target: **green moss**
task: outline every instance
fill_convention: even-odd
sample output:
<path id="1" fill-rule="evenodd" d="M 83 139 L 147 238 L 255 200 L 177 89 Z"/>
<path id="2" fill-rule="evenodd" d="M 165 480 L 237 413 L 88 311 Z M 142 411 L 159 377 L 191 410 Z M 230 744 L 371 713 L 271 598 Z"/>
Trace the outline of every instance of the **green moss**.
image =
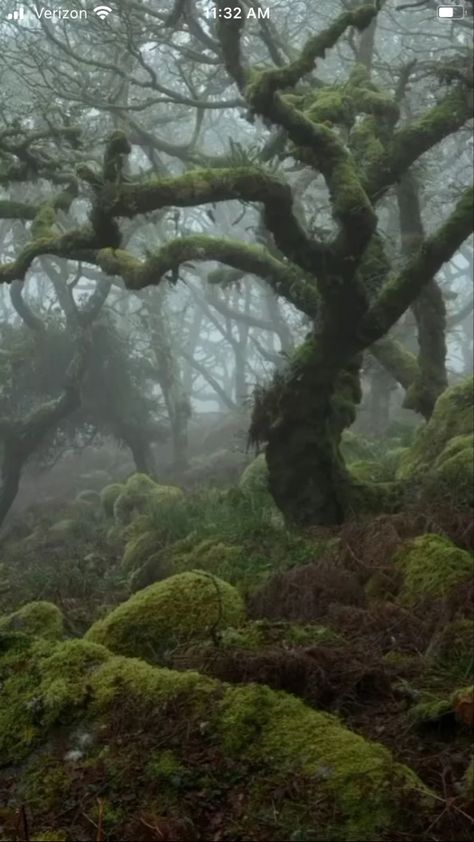
<path id="1" fill-rule="evenodd" d="M 472 560 L 468 552 L 457 548 L 448 540 L 438 535 L 428 533 L 415 539 L 400 550 L 395 559 L 395 564 L 403 575 L 403 583 L 401 593 L 401 597 L 404 602 L 411 604 L 428 597 L 434 599 L 447 597 L 458 585 L 471 580 L 473 572 Z"/>
<path id="2" fill-rule="evenodd" d="M 345 459 L 348 464 L 361 461 L 373 461 L 378 454 L 378 451 L 376 442 L 348 429 L 343 431 L 341 442 L 341 451 Z"/>
<path id="3" fill-rule="evenodd" d="M 31 842 L 66 842 L 67 838 L 67 833 L 60 830 L 55 830 L 53 831 L 47 831 L 36 834 L 30 837 Z"/>
<path id="4" fill-rule="evenodd" d="M 379 462 L 373 461 L 358 461 L 349 464 L 348 468 L 351 475 L 355 480 L 362 482 L 382 482 L 387 479 L 385 466 Z"/>
<path id="5" fill-rule="evenodd" d="M 282 784 L 292 771 L 311 778 L 320 794 L 336 798 L 344 819 L 339 827 L 340 836 L 346 840 L 371 839 L 394 819 L 389 792 L 409 790 L 416 785 L 415 775 L 407 770 L 398 769 L 387 751 L 382 747 L 367 743 L 359 736 L 342 728 L 336 717 L 309 710 L 298 700 L 270 690 L 266 687 L 249 685 L 229 688 L 220 706 L 219 729 L 225 750 L 237 758 L 244 752 L 247 758 L 260 765 L 270 763 L 277 770 Z M 367 809 L 366 795 L 370 792 L 379 794 L 371 800 L 371 808 Z"/>
<path id="6" fill-rule="evenodd" d="M 472 506 L 474 502 L 474 434 L 457 436 L 450 440 L 422 481 L 422 492 L 425 498 L 443 501 L 450 498 L 455 500 L 458 505 Z"/>
<path id="7" fill-rule="evenodd" d="M 242 492 L 247 495 L 260 494 L 269 494 L 268 485 L 268 469 L 266 461 L 265 454 L 261 453 L 245 468 L 239 481 L 239 487 Z"/>
<path id="8" fill-rule="evenodd" d="M 172 568 L 177 572 L 193 569 L 200 569 L 214 574 L 230 581 L 234 580 L 238 573 L 243 552 L 243 548 L 238 546 L 231 546 L 221 542 L 210 539 L 198 543 L 190 552 L 172 553 Z"/>
<path id="9" fill-rule="evenodd" d="M 48 753 L 42 752 L 33 758 L 22 777 L 21 788 L 23 800 L 35 814 L 42 810 L 47 811 L 54 809 L 57 803 L 69 793 L 72 781 L 64 762 L 53 757 Z"/>
<path id="10" fill-rule="evenodd" d="M 125 486 L 120 483 L 114 483 L 106 486 L 100 491 L 100 501 L 105 514 L 108 517 L 112 517 L 115 503 L 119 496 L 124 490 Z"/>
<path id="11" fill-rule="evenodd" d="M 431 469 L 436 461 L 448 445 L 451 439 L 472 435 L 474 431 L 473 390 L 473 379 L 469 378 L 461 383 L 447 389 L 437 400 L 432 417 L 418 432 L 414 443 L 407 454 L 402 458 L 396 478 L 405 479 L 417 479 Z"/>
<path id="12" fill-rule="evenodd" d="M 158 662 L 166 661 L 166 654 L 178 645 L 193 639 L 205 638 L 229 625 L 240 625 L 244 616 L 243 603 L 238 593 L 231 585 L 205 572 L 194 571 L 175 575 L 138 592 L 126 602 L 116 608 L 102 620 L 95 623 L 87 633 L 87 639 L 106 646 L 115 652 Z"/>
<path id="13" fill-rule="evenodd" d="M 52 524 L 49 528 L 50 533 L 57 538 L 64 536 L 64 537 L 69 536 L 75 531 L 76 527 L 76 521 L 72 518 L 64 518 Z"/>
<path id="14" fill-rule="evenodd" d="M 400 511 L 403 503 L 403 496 L 404 490 L 402 485 L 398 482 L 364 482 L 353 478 L 352 484 L 348 490 L 348 513 L 355 513 L 360 516 L 365 515 L 373 515 L 385 513 L 394 513 Z"/>
<path id="15" fill-rule="evenodd" d="M 0 631 L 20 631 L 30 635 L 41 637 L 50 640 L 54 640 L 62 638 L 63 634 L 63 616 L 59 608 L 52 603 L 44 601 L 37 601 L 28 603 L 13 613 L 5 617 L 0 617 Z"/>
<path id="16" fill-rule="evenodd" d="M 474 702 L 474 686 L 467 686 L 456 689 L 453 693 L 443 693 L 440 691 L 436 694 L 425 693 L 421 701 L 411 708 L 409 712 L 409 718 L 416 725 L 437 724 L 445 717 L 449 715 L 452 719 L 456 714 L 456 718 L 460 724 L 470 724 L 471 709 Z M 468 720 L 465 720 L 462 715 L 459 715 L 459 710 L 465 704 L 468 709 Z"/>
<path id="17" fill-rule="evenodd" d="M 388 479 L 395 479 L 400 463 L 407 453 L 409 448 L 401 446 L 387 450 L 383 462 L 386 474 Z"/>
<path id="18" fill-rule="evenodd" d="M 54 233 L 55 215 L 55 211 L 52 205 L 48 204 L 44 204 L 37 213 L 31 225 L 31 232 L 33 240 L 40 240 L 44 238 L 52 237 Z"/>
<path id="19" fill-rule="evenodd" d="M 183 500 L 184 496 L 183 492 L 180 488 L 173 486 L 168 486 L 158 485 L 152 490 L 151 499 L 152 505 L 160 507 L 162 504 L 171 503 Z"/>
<path id="20" fill-rule="evenodd" d="M 139 569 L 142 564 L 160 549 L 159 536 L 154 530 L 141 532 L 136 529 L 136 534 L 132 535 L 126 543 L 124 553 L 122 557 L 121 564 L 122 568 L 125 573 L 129 573 Z"/>
<path id="21" fill-rule="evenodd" d="M 82 641 L 70 641 L 53 645 L 46 640 L 11 640 L 0 661 L 0 681 L 2 685 L 0 700 L 0 756 L 5 764 L 22 758 L 41 737 L 67 710 L 71 712 L 83 705 L 88 695 L 87 674 L 110 656 L 104 647 Z"/>
<path id="22" fill-rule="evenodd" d="M 178 815 L 192 821 L 194 796 L 198 798 L 197 816 L 202 804 L 225 803 L 229 822 L 238 822 L 239 836 L 249 838 L 258 816 L 273 815 L 274 839 L 287 839 L 296 815 L 302 832 L 307 835 L 316 824 L 326 839 L 374 839 L 400 825 L 400 806 L 408 795 L 424 811 L 426 791 L 411 770 L 395 762 L 387 750 L 347 730 L 335 717 L 312 710 L 294 697 L 256 685 L 233 687 L 194 673 L 157 669 L 139 660 L 115 656 L 82 640 L 63 644 L 37 644 L 7 663 L 0 659 L 0 668 L 7 691 L 0 696 L 0 724 L 11 707 L 23 712 L 24 723 L 13 717 L 7 753 L 2 753 L 2 762 L 19 761 L 37 744 L 46 743 L 47 752 L 29 765 L 29 779 L 21 766 L 19 772 L 37 798 L 41 826 L 41 795 L 52 814 L 77 798 L 83 811 L 92 816 L 96 800 L 96 787 L 80 786 L 78 794 L 58 762 L 77 731 L 77 723 L 87 721 L 88 732 L 102 737 L 85 761 L 75 761 L 76 775 L 113 792 L 113 805 L 127 799 L 127 822 L 149 805 L 152 811 L 163 807 L 163 793 L 181 792 L 184 785 L 190 797 L 180 798 Z M 41 715 L 59 675 L 64 689 L 57 701 L 54 718 Z M 250 778 L 252 783 L 242 812 L 237 796 Z M 113 815 L 114 835 L 121 839 L 120 812 Z M 32 737 L 27 743 L 22 732 L 28 721 Z M 25 696 L 19 692 L 21 679 L 30 690 Z M 45 772 L 44 781 L 37 775 L 42 761 Z M 5 748 L 4 731 L 0 728 L 1 749 Z M 298 780 L 298 788 L 287 786 L 289 780 Z M 141 774 L 130 774 L 136 763 Z M 311 803 L 311 812 L 300 807 Z M 60 721 L 61 731 L 52 728 Z"/>
<path id="23" fill-rule="evenodd" d="M 166 783 L 169 783 L 175 786 L 179 783 L 180 778 L 185 774 L 186 768 L 177 757 L 175 753 L 169 750 L 155 752 L 147 763 L 146 770 L 147 777 Z"/>
<path id="24" fill-rule="evenodd" d="M 350 96 L 347 92 L 338 87 L 332 86 L 320 90 L 312 97 L 312 101 L 310 105 L 306 107 L 306 112 L 308 117 L 315 122 L 324 122 L 333 123 L 341 125 L 351 126 L 355 117 L 354 105 Z"/>
<path id="25" fill-rule="evenodd" d="M 432 696 L 433 697 L 426 698 L 419 702 L 411 708 L 408 715 L 410 720 L 415 726 L 438 722 L 447 714 L 452 713 L 453 707 L 449 700 Z"/>
<path id="26" fill-rule="evenodd" d="M 74 503 L 82 503 L 87 504 L 91 506 L 97 506 L 100 502 L 100 496 L 98 492 L 91 489 L 87 489 L 80 492 L 75 498 Z"/>
<path id="27" fill-rule="evenodd" d="M 443 626 L 431 643 L 427 655 L 427 676 L 432 676 L 435 681 L 450 684 L 464 683 L 474 677 L 474 651 L 473 647 L 474 633 L 474 623 L 472 619 L 459 617 Z"/>
<path id="28" fill-rule="evenodd" d="M 133 475 L 128 479 L 122 492 L 117 496 L 113 508 L 115 521 L 123 525 L 128 524 L 139 515 L 153 510 L 158 512 L 161 505 L 183 500 L 183 492 L 179 488 L 172 486 L 162 486 L 157 484 L 148 475 L 138 473 Z"/>

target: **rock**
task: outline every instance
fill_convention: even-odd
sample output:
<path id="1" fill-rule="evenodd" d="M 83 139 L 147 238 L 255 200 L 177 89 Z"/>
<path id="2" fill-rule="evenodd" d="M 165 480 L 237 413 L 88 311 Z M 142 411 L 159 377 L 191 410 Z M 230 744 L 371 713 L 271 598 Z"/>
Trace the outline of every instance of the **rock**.
<path id="1" fill-rule="evenodd" d="M 85 815 L 85 824 L 75 829 L 79 839 L 89 832 L 90 817 L 97 808 L 97 791 L 109 792 L 113 781 L 113 798 L 105 796 L 104 811 L 126 802 L 126 809 L 107 812 L 108 833 L 114 838 L 132 840 L 140 838 L 139 821 L 146 809 L 160 828 L 165 815 L 170 839 L 188 839 L 190 827 L 194 838 L 207 838 L 210 821 L 221 814 L 224 803 L 226 828 L 238 828 L 239 838 L 254 838 L 255 827 L 268 828 L 268 838 L 288 839 L 295 829 L 295 815 L 303 838 L 319 837 L 348 840 L 388 838 L 405 830 L 415 811 L 425 819 L 432 802 L 428 791 L 410 769 L 395 761 L 388 750 L 346 729 L 335 716 L 310 709 L 298 699 L 260 685 L 234 686 L 195 673 L 158 669 L 140 660 L 111 655 L 104 647 L 83 640 L 56 644 L 37 641 L 18 652 L 13 646 L 0 661 L 5 690 L 0 697 L 0 764 L 13 764 L 24 803 L 35 804 L 35 835 L 52 831 L 61 840 L 64 804 L 79 818 Z M 72 758 L 64 770 L 64 752 L 74 749 L 78 723 L 86 720 L 94 741 L 86 756 Z M 94 786 L 71 786 L 72 767 L 75 780 L 92 780 Z M 51 828 L 51 816 L 57 816 L 57 828 Z M 178 818 L 182 832 L 176 832 Z"/>
<path id="2" fill-rule="evenodd" d="M 403 580 L 400 597 L 406 604 L 413 604 L 426 598 L 433 599 L 446 598 L 462 583 L 471 581 L 473 573 L 473 563 L 469 553 L 458 548 L 447 539 L 435 534 L 427 533 L 416 538 L 401 548 L 394 558 L 395 567 L 402 572 Z"/>
<path id="3" fill-rule="evenodd" d="M 474 426 L 473 395 L 473 379 L 469 378 L 461 383 L 447 389 L 438 399 L 432 417 L 417 433 L 414 444 L 402 457 L 396 474 L 397 479 L 411 481 L 417 484 L 423 497 L 429 500 L 442 500 L 451 497 L 460 505 L 473 505 L 473 459 L 472 455 Z"/>
<path id="4" fill-rule="evenodd" d="M 35 601 L 26 604 L 16 611 L 5 617 L 0 617 L 0 632 L 7 631 L 16 631 L 50 640 L 54 640 L 61 639 L 63 635 L 63 616 L 59 608 L 51 602 L 43 601 Z"/>
<path id="5" fill-rule="evenodd" d="M 113 508 L 114 517 L 117 522 L 123 525 L 130 523 L 135 517 L 149 511 L 159 511 L 160 506 L 180 501 L 185 497 L 182 490 L 174 486 L 163 486 L 155 483 L 148 475 L 138 473 L 131 476 L 127 481 L 122 492 L 117 496 Z"/>
<path id="6" fill-rule="evenodd" d="M 118 483 L 113 483 L 105 486 L 100 493 L 100 501 L 105 514 L 108 517 L 112 517 L 115 503 L 117 499 L 124 490 L 124 484 Z"/>
<path id="7" fill-rule="evenodd" d="M 87 640 L 107 646 L 111 651 L 160 663 L 167 662 L 167 652 L 190 640 L 209 638 L 214 633 L 228 626 L 239 626 L 245 617 L 242 599 L 233 586 L 203 571 L 192 571 L 170 577 L 139 591 L 90 628 L 86 635 Z"/>

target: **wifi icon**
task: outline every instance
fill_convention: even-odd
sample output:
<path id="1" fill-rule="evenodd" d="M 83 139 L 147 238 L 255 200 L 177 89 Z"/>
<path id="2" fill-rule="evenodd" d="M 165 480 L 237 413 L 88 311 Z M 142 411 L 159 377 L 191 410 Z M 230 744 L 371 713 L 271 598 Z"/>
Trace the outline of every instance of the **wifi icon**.
<path id="1" fill-rule="evenodd" d="M 104 20 L 107 18 L 110 13 L 112 13 L 112 8 L 106 5 L 101 5 L 94 8 L 93 11 L 99 19 Z"/>

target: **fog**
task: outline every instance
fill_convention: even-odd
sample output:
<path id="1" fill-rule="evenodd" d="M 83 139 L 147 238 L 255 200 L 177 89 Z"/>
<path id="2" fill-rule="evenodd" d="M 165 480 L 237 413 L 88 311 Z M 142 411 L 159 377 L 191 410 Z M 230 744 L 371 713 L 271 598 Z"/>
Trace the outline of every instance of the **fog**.
<path id="1" fill-rule="evenodd" d="M 0 0 L 0 842 L 183 840 L 274 842 L 287 839 L 444 842 L 473 838 L 472 686 L 473 408 L 472 0 L 442 5 L 436 0 L 220 0 L 115 0 L 107 4 L 70 0 L 55 4 Z"/>

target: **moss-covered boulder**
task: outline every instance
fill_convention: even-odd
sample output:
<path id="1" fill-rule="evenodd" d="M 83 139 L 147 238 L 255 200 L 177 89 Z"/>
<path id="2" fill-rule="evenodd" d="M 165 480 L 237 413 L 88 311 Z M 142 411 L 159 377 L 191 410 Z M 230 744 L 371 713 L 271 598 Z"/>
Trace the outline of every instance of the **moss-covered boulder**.
<path id="1" fill-rule="evenodd" d="M 109 838 L 132 840 L 143 837 L 140 831 L 146 816 L 151 826 L 169 830 L 168 839 L 209 838 L 209 827 L 220 826 L 224 838 L 284 840 L 294 838 L 337 840 L 381 839 L 406 828 L 406 800 L 410 802 L 409 822 L 412 827 L 414 809 L 424 821 L 432 799 L 413 772 L 395 761 L 388 750 L 346 729 L 336 717 L 310 709 L 295 697 L 257 685 L 234 687 L 195 673 L 156 668 L 139 660 L 112 655 L 105 648 L 82 640 L 56 644 L 26 641 L 20 647 L 16 641 L 0 658 L 0 675 L 4 689 L 0 697 L 0 764 L 16 764 L 10 770 L 9 795 L 29 804 L 35 803 L 35 834 L 56 832 L 56 839 L 74 822 L 74 838 L 90 838 L 91 820 L 97 820 L 97 792 L 101 793 Z M 79 728 L 86 734 L 77 750 Z"/>
<path id="2" fill-rule="evenodd" d="M 129 477 L 122 491 L 117 497 L 113 506 L 114 519 L 123 526 L 129 523 L 137 516 L 150 511 L 158 512 L 160 505 L 182 500 L 184 496 L 182 490 L 174 486 L 165 486 L 155 483 L 148 475 L 137 473 Z"/>
<path id="3" fill-rule="evenodd" d="M 231 546 L 221 541 L 216 541 L 211 538 L 197 543 L 192 549 L 180 551 L 179 546 L 173 550 L 172 559 L 173 568 L 177 573 L 195 568 L 207 571 L 233 582 L 238 576 L 239 566 L 244 550 L 239 546 Z"/>
<path id="4" fill-rule="evenodd" d="M 127 540 L 121 562 L 121 566 L 124 572 L 128 574 L 138 569 L 161 549 L 159 532 L 149 528 L 142 531 L 137 529 Z"/>
<path id="5" fill-rule="evenodd" d="M 378 461 L 370 460 L 367 461 L 359 460 L 348 465 L 350 475 L 357 481 L 373 483 L 384 482 L 389 478 L 387 475 L 387 470 L 383 463 Z"/>
<path id="6" fill-rule="evenodd" d="M 423 495 L 427 500 L 442 502 L 450 499 L 458 505 L 474 506 L 474 435 L 466 435 L 455 437 L 451 439 L 436 460 L 434 464 L 423 479 L 421 484 Z"/>
<path id="7" fill-rule="evenodd" d="M 113 515 L 115 502 L 126 487 L 121 483 L 112 483 L 103 488 L 100 493 L 100 500 L 105 516 L 111 518 Z"/>
<path id="8" fill-rule="evenodd" d="M 268 480 L 268 469 L 265 454 L 261 453 L 244 469 L 239 482 L 239 487 L 242 492 L 248 496 L 257 495 L 269 495 Z"/>
<path id="9" fill-rule="evenodd" d="M 228 626 L 238 626 L 244 619 L 244 609 L 242 600 L 235 588 L 226 582 L 203 571 L 193 571 L 175 575 L 139 591 L 90 628 L 86 635 L 88 640 L 107 646 L 111 651 L 160 663 L 166 662 L 168 653 L 179 645 L 191 640 L 208 638 Z"/>
<path id="10" fill-rule="evenodd" d="M 403 578 L 403 584 L 401 590 L 401 599 L 408 604 L 413 604 L 426 598 L 433 599 L 447 598 L 462 583 L 471 581 L 473 573 L 473 562 L 469 553 L 458 548 L 448 540 L 439 535 L 429 533 L 418 537 L 404 546 L 397 554 L 395 558 L 395 565 L 402 574 Z"/>
<path id="11" fill-rule="evenodd" d="M 238 488 L 243 495 L 251 502 L 264 508 L 270 523 L 276 527 L 283 527 L 284 523 L 284 519 L 282 514 L 276 505 L 269 489 L 268 480 L 269 474 L 265 454 L 261 453 L 246 467 L 241 476 L 239 481 Z"/>
<path id="12" fill-rule="evenodd" d="M 473 469 L 473 450 L 472 437 L 474 432 L 473 387 L 473 379 L 469 378 L 460 383 L 447 389 L 437 400 L 432 417 L 417 433 L 414 444 L 402 457 L 397 472 L 397 479 L 410 480 L 419 484 L 423 494 L 430 499 L 434 498 L 443 499 L 449 496 L 464 504 L 472 504 Z"/>
<path id="13" fill-rule="evenodd" d="M 88 504 L 93 507 L 97 508 L 100 504 L 100 494 L 96 491 L 92 489 L 85 489 L 77 494 L 74 500 L 74 504 Z"/>
<path id="14" fill-rule="evenodd" d="M 26 604 L 16 611 L 4 617 L 0 617 L 0 632 L 11 631 L 16 631 L 50 640 L 57 640 L 63 637 L 63 615 L 59 608 L 51 602 L 43 601 L 35 601 Z"/>

